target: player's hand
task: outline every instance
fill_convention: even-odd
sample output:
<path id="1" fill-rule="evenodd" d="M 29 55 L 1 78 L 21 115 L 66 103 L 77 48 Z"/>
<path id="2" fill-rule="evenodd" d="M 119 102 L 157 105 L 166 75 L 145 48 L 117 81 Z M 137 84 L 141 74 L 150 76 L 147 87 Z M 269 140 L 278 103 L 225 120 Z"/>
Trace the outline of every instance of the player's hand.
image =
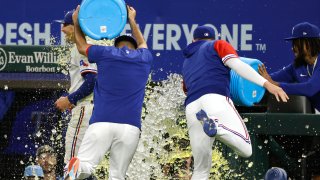
<path id="1" fill-rule="evenodd" d="M 73 22 L 75 25 L 78 24 L 78 16 L 80 8 L 80 5 L 78 5 L 72 16 Z"/>
<path id="2" fill-rule="evenodd" d="M 264 86 L 269 92 L 275 96 L 278 102 L 280 102 L 280 100 L 284 102 L 287 102 L 289 99 L 288 95 L 283 91 L 283 89 L 273 84 L 268 81 L 267 80 L 264 84 Z"/>
<path id="3" fill-rule="evenodd" d="M 258 71 L 260 75 L 269 81 L 272 80 L 266 69 L 265 65 L 263 63 L 262 65 L 258 65 Z"/>
<path id="4" fill-rule="evenodd" d="M 260 75 L 273 84 L 277 86 L 279 86 L 279 83 L 274 81 L 273 80 L 267 71 L 265 66 L 263 63 L 262 65 L 258 65 L 258 71 Z"/>
<path id="5" fill-rule="evenodd" d="M 135 20 L 136 16 L 136 10 L 132 7 L 128 5 L 127 4 L 128 18 L 130 20 Z"/>
<path id="6" fill-rule="evenodd" d="M 69 97 L 60 97 L 55 103 L 56 108 L 62 111 L 65 111 L 67 109 L 71 109 L 75 106 L 72 104 L 71 104 L 68 98 Z"/>

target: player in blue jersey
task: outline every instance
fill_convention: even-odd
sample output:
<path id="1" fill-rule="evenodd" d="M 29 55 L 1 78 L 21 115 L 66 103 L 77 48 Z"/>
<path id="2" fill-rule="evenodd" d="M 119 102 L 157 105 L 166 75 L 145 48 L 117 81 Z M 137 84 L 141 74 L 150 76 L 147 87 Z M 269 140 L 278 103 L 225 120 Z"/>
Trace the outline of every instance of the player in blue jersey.
<path id="1" fill-rule="evenodd" d="M 292 33 L 292 37 L 285 39 L 291 41 L 292 41 L 292 49 L 294 53 L 295 57 L 294 62 L 282 69 L 269 75 L 266 70 L 265 66 L 263 65 L 259 67 L 259 73 L 268 80 L 274 84 L 283 88 L 286 93 L 290 95 L 299 95 L 306 96 L 310 101 L 314 107 L 317 114 L 319 114 L 320 108 L 320 66 L 318 62 L 319 58 L 320 50 L 320 29 L 315 25 L 311 24 L 307 22 L 303 22 L 298 24 L 293 27 Z"/>
<path id="2" fill-rule="evenodd" d="M 183 73 L 184 86 L 187 96 L 185 103 L 186 107 L 186 115 L 192 151 L 194 158 L 194 169 L 192 177 L 193 180 L 208 180 L 210 171 L 212 158 L 212 146 L 215 139 L 216 138 L 233 149 L 238 154 L 243 157 L 249 157 L 252 153 L 251 141 L 245 125 L 233 104 L 230 98 L 230 69 L 232 69 L 241 76 L 261 86 L 263 86 L 270 92 L 275 95 L 277 99 L 286 102 L 288 98 L 285 92 L 280 88 L 272 84 L 262 77 L 253 69 L 248 65 L 244 63 L 239 59 L 237 54 L 233 47 L 225 41 L 221 40 L 214 40 L 215 36 L 213 28 L 205 26 L 199 26 L 194 32 L 193 36 L 194 40 L 183 52 L 185 57 L 182 73 Z"/>
<path id="3" fill-rule="evenodd" d="M 84 36 L 79 26 L 78 19 L 79 6 L 73 16 L 75 28 L 75 36 L 77 47 L 80 53 L 88 57 L 89 61 L 96 64 L 99 72 L 94 91 L 94 108 L 89 127 L 84 137 L 78 153 L 78 157 L 71 159 L 68 168 L 68 174 L 69 178 L 83 179 L 91 175 L 95 168 L 103 158 L 106 152 L 110 151 L 109 179 L 124 180 L 126 172 L 136 150 L 139 140 L 141 124 L 141 114 L 146 85 L 150 71 L 153 58 L 141 33 L 135 21 L 136 12 L 133 8 L 128 6 L 128 21 L 131 27 L 132 33 L 136 40 L 130 36 L 120 36 L 115 41 L 115 47 L 91 45 L 87 44 Z"/>

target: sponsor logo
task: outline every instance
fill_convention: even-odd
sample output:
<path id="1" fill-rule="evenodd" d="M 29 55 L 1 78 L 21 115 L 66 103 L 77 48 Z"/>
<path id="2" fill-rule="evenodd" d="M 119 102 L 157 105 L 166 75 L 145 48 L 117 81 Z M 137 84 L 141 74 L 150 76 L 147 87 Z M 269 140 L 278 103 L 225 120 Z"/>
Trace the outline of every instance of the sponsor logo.
<path id="1" fill-rule="evenodd" d="M 191 43 L 193 39 L 193 33 L 195 29 L 200 25 L 198 24 L 150 24 L 148 23 L 140 27 L 143 35 L 145 39 L 149 44 L 150 49 L 155 50 L 174 50 L 172 51 L 182 50 L 186 45 Z M 243 51 L 265 51 L 267 50 L 265 42 L 259 42 L 259 44 L 255 44 L 254 42 L 256 38 L 254 38 L 254 24 L 212 24 L 208 23 L 203 25 L 213 28 L 215 37 L 215 39 L 219 39 L 228 41 L 236 50 Z M 121 34 L 128 34 L 131 28 L 128 23 L 124 28 Z M 257 48 L 255 49 L 254 45 L 257 45 Z"/>
<path id="2" fill-rule="evenodd" d="M 29 53 L 23 54 L 19 53 L 21 48 L 13 48 L 16 50 L 11 50 L 9 51 L 4 48 L 0 47 L 0 72 L 13 72 L 11 71 L 18 72 L 55 72 L 59 57 L 58 57 L 57 53 L 53 52 L 39 51 L 30 51 Z"/>
<path id="3" fill-rule="evenodd" d="M 0 50 L 0 71 L 1 71 L 6 67 L 7 61 L 8 60 L 7 57 L 6 53 L 1 47 Z"/>

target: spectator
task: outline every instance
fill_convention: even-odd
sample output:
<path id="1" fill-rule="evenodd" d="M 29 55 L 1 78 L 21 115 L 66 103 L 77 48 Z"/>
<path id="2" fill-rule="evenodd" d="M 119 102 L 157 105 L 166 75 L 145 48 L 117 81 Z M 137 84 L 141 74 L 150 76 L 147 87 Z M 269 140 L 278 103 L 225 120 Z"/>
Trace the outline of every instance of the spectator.
<path id="1" fill-rule="evenodd" d="M 27 180 L 35 180 L 42 179 L 44 178 L 44 174 L 42 168 L 38 165 L 30 165 L 26 167 L 24 173 L 24 178 Z"/>
<path id="2" fill-rule="evenodd" d="M 43 170 L 44 176 L 44 180 L 55 180 L 60 179 L 58 175 L 57 177 L 56 171 L 57 163 L 57 157 L 54 151 L 54 149 L 47 145 L 46 145 L 39 147 L 36 153 L 36 161 L 38 164 Z"/>

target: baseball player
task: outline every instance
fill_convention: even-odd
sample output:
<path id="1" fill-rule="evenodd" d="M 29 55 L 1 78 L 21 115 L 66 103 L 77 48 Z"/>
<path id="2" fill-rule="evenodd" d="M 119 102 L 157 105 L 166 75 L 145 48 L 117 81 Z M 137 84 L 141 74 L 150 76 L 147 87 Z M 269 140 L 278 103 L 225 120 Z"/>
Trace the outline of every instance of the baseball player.
<path id="1" fill-rule="evenodd" d="M 128 19 L 134 38 L 126 35 L 116 38 L 115 43 L 115 47 L 107 46 L 88 45 L 78 23 L 78 13 L 80 8 L 79 5 L 73 16 L 75 27 L 75 37 L 77 46 L 80 53 L 87 56 L 90 62 L 96 62 L 99 73 L 94 91 L 94 101 L 95 107 L 90 121 L 90 125 L 85 135 L 77 157 L 72 158 L 68 166 L 68 171 L 66 177 L 73 179 L 82 179 L 88 177 L 103 158 L 106 152 L 110 150 L 109 180 L 124 180 L 126 172 L 136 150 L 139 140 L 141 125 L 141 114 L 144 97 L 145 88 L 151 68 L 152 56 L 140 30 L 135 22 L 136 12 L 133 8 L 128 6 Z"/>
<path id="2" fill-rule="evenodd" d="M 58 99 L 55 103 L 55 105 L 59 110 L 64 111 L 67 109 L 72 109 L 72 116 L 67 129 L 65 141 L 65 160 L 66 165 L 71 158 L 71 157 L 76 156 L 82 140 L 85 133 L 89 125 L 89 120 L 92 114 L 93 106 L 93 92 L 97 70 L 96 65 L 88 62 L 87 58 L 79 53 L 75 45 L 74 30 L 74 25 L 72 19 L 72 15 L 74 11 L 68 11 L 63 20 L 56 21 L 63 24 L 61 31 L 65 34 L 67 44 L 68 43 L 73 43 L 74 45 L 71 49 L 71 56 L 69 64 L 69 72 L 71 83 L 68 96 L 63 96 Z"/>
<path id="3" fill-rule="evenodd" d="M 280 70 L 269 75 L 264 65 L 259 67 L 259 73 L 264 77 L 274 84 L 283 88 L 286 93 L 290 95 L 299 95 L 306 96 L 310 101 L 314 107 L 316 114 L 320 114 L 320 67 L 319 63 L 320 49 L 320 28 L 310 23 L 306 22 L 302 22 L 294 26 L 292 32 L 292 37 L 286 38 L 287 41 L 292 41 L 292 49 L 294 53 L 295 57 L 294 62 L 288 65 L 284 68 Z"/>
<path id="4" fill-rule="evenodd" d="M 210 27 L 204 26 L 200 26 L 194 30 L 193 36 L 194 40 L 183 52 L 185 57 L 182 73 L 183 73 L 184 84 L 187 96 L 185 101 L 186 109 L 186 115 L 192 151 L 194 158 L 194 169 L 192 177 L 193 180 L 205 180 L 209 178 L 211 164 L 212 148 L 213 143 L 216 138 L 234 150 L 239 155 L 243 157 L 248 157 L 252 155 L 252 150 L 250 138 L 248 132 L 244 123 L 233 104 L 230 98 L 230 92 L 229 88 L 230 82 L 230 69 L 232 69 L 241 76 L 261 86 L 264 86 L 268 91 L 276 96 L 277 100 L 287 101 L 288 97 L 282 89 L 272 84 L 259 75 L 256 71 L 239 59 L 237 53 L 230 44 L 222 40 L 214 40 L 214 30 Z"/>

